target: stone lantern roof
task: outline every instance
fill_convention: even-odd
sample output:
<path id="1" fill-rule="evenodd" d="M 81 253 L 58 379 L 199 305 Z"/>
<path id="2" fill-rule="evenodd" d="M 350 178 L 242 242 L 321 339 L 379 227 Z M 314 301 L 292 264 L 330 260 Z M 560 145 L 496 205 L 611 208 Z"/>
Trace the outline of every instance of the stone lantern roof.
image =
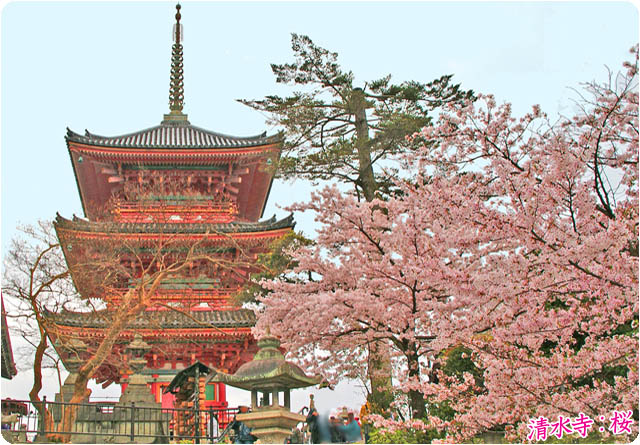
<path id="1" fill-rule="evenodd" d="M 311 386 L 321 383 L 321 377 L 308 377 L 301 368 L 294 364 L 286 361 L 280 349 L 280 341 L 267 331 L 266 336 L 262 337 L 257 343 L 259 350 L 251 361 L 244 364 L 232 375 L 219 372 L 212 373 L 206 380 L 210 381 L 221 382 L 234 387 L 252 391 L 284 390 Z"/>

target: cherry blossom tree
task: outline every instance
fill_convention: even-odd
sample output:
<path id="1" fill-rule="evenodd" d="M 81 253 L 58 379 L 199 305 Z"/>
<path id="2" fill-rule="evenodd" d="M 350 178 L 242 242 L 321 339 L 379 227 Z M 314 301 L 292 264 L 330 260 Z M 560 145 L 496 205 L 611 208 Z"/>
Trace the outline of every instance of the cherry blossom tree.
<path id="1" fill-rule="evenodd" d="M 394 82 L 390 75 L 356 86 L 354 73 L 343 68 L 338 61 L 338 54 L 317 45 L 307 36 L 293 33 L 291 39 L 294 62 L 270 65 L 277 82 L 298 89 L 288 96 L 268 96 L 259 100 L 240 100 L 240 102 L 266 114 L 270 123 L 281 126 L 285 137 L 282 155 L 273 167 L 280 177 L 339 183 L 351 188 L 361 198 L 370 202 L 375 196 L 388 194 L 395 183 L 380 171 L 395 169 L 397 156 L 414 146 L 406 136 L 429 124 L 433 115 L 443 104 L 473 98 L 473 92 L 464 90 L 452 81 L 452 75 L 445 75 L 428 82 L 410 81 Z M 387 348 L 373 341 L 369 346 L 368 383 L 371 389 L 368 398 L 374 408 L 390 398 L 390 366 Z"/>
<path id="2" fill-rule="evenodd" d="M 284 339 L 284 346 L 309 370 L 322 372 L 330 381 L 354 374 L 365 361 L 368 342 L 387 341 L 395 353 L 396 385 L 408 395 L 413 420 L 397 423 L 376 418 L 383 427 L 435 427 L 445 431 L 448 440 L 459 441 L 491 429 L 506 430 L 508 439 L 526 438 L 529 418 L 579 417 L 581 412 L 595 420 L 594 430 L 604 426 L 614 411 L 634 410 L 638 405 L 638 106 L 637 47 L 632 61 L 606 84 L 586 84 L 575 116 L 552 123 L 537 106 L 521 118 L 513 117 L 510 104 L 498 105 L 492 96 L 482 96 L 474 103 L 448 105 L 436 124 L 415 135 L 425 147 L 406 158 L 407 168 L 416 174 L 408 181 L 395 181 L 400 192 L 386 201 L 375 199 L 365 204 L 330 187 L 313 196 L 311 203 L 294 205 L 294 210 L 315 210 L 322 225 L 315 244 L 291 252 L 297 265 L 286 280 L 276 280 L 266 284 L 273 292 L 263 298 L 258 330 L 268 325 Z M 471 374 L 453 375 L 434 370 L 453 348 L 463 348 L 481 375 L 481 380 Z M 433 406 L 446 402 L 452 415 L 438 417 Z"/>
<path id="3" fill-rule="evenodd" d="M 468 195 L 469 202 L 484 203 L 471 229 L 489 233 L 507 241 L 495 255 L 485 257 L 486 266 L 466 283 L 455 283 L 450 292 L 461 300 L 467 298 L 467 313 L 432 346 L 437 350 L 459 343 L 473 350 L 473 360 L 484 370 L 484 389 L 478 394 L 467 387 L 453 388 L 446 383 L 423 385 L 423 393 L 449 402 L 458 415 L 444 426 L 457 432 L 458 439 L 499 424 L 518 429 L 508 433 L 526 438 L 528 418 L 565 416 L 578 417 L 581 412 L 605 425 L 613 411 L 637 408 L 638 245 L 638 101 L 637 48 L 633 49 L 635 61 L 625 64 L 626 73 L 609 77 L 608 84 L 586 84 L 577 115 L 551 126 L 538 107 L 520 119 L 513 118 L 509 104 L 498 106 L 491 96 L 472 106 L 453 108 L 442 117 L 438 126 L 423 130 L 421 137 L 438 147 L 424 152 L 423 164 L 437 167 L 443 176 L 451 178 L 480 166 L 477 176 L 483 187 Z M 498 213 L 483 221 L 484 208 L 492 208 Z M 466 295 L 459 285 L 471 286 L 472 292 Z"/>

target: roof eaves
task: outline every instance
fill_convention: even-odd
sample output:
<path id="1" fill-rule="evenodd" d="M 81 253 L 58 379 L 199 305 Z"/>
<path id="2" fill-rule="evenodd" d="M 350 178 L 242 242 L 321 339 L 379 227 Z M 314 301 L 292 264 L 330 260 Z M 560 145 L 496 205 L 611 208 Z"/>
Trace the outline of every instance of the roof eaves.
<path id="1" fill-rule="evenodd" d="M 187 233 L 202 234 L 215 232 L 226 233 L 242 233 L 261 232 L 286 228 L 294 228 L 293 213 L 280 220 L 276 220 L 275 215 L 267 220 L 256 222 L 236 222 L 216 224 L 192 223 L 163 223 L 97 222 L 81 219 L 74 215 L 72 220 L 62 217 L 58 212 L 54 221 L 54 227 L 93 232 L 98 231 L 108 233 Z"/>
<path id="2" fill-rule="evenodd" d="M 82 191 L 80 185 L 78 175 L 75 164 L 73 160 L 72 154 L 69 143 L 73 135 L 81 136 L 71 130 L 67 126 L 67 134 L 65 137 L 65 141 L 67 146 L 67 150 L 69 155 L 73 170 L 75 180 L 78 191 L 80 197 L 82 208 L 84 214 L 87 215 L 87 212 L 84 199 L 82 195 Z"/>
<path id="3" fill-rule="evenodd" d="M 191 125 L 182 125 L 178 126 L 161 124 L 138 131 L 110 137 L 94 134 L 85 129 L 85 135 L 80 135 L 67 128 L 67 143 L 70 141 L 89 145 L 119 148 L 175 149 L 204 149 L 245 148 L 280 143 L 284 139 L 281 132 L 271 136 L 266 136 L 266 131 L 258 135 L 243 137 L 234 136 L 215 132 Z M 203 142 L 197 143 L 183 143 L 184 130 L 176 132 L 176 129 L 185 129 L 194 132 L 190 140 Z M 166 135 L 159 137 L 154 132 L 167 129 L 177 133 L 171 137 Z M 147 141 L 151 139 L 152 143 L 139 143 L 140 140 Z M 167 139 L 173 141 L 166 144 Z"/>

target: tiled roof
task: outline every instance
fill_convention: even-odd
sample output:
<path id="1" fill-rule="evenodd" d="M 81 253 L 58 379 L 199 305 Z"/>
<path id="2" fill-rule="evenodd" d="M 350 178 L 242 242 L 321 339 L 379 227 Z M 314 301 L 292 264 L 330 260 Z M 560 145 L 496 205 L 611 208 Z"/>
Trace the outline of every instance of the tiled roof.
<path id="1" fill-rule="evenodd" d="M 292 214 L 278 221 L 275 216 L 267 220 L 256 222 L 235 222 L 215 224 L 185 223 L 149 223 L 127 222 L 96 222 L 78 218 L 75 214 L 72 220 L 67 219 L 57 214 L 54 224 L 57 228 L 64 228 L 81 231 L 108 233 L 181 233 L 191 234 L 240 233 L 260 232 L 295 227 Z"/>
<path id="2" fill-rule="evenodd" d="M 242 137 L 232 136 L 207 130 L 191 125 L 188 121 L 176 122 L 168 122 L 164 121 L 159 125 L 132 133 L 110 137 L 93 134 L 86 130 L 84 135 L 78 134 L 67 128 L 66 140 L 79 143 L 95 146 L 146 149 L 220 149 L 252 147 L 277 143 L 282 141 L 282 134 L 267 136 L 265 132 L 256 136 Z"/>
<path id="3" fill-rule="evenodd" d="M 190 328 L 194 329 L 221 328 L 253 327 L 255 323 L 255 315 L 251 310 L 239 309 L 238 310 L 220 311 L 209 310 L 203 311 L 191 311 L 186 314 L 182 312 L 170 310 L 146 311 L 139 315 L 127 328 L 132 329 L 175 329 Z M 44 315 L 47 320 L 59 325 L 71 327 L 101 329 L 110 326 L 112 312 L 104 310 L 93 312 L 75 312 L 64 310 L 58 313 L 46 311 Z"/>

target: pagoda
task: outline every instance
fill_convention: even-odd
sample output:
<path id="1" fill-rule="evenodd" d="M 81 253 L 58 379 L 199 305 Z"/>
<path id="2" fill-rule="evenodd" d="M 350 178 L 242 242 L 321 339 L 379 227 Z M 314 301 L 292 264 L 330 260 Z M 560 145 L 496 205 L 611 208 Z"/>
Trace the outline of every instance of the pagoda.
<path id="1" fill-rule="evenodd" d="M 178 242 L 185 249 L 197 244 L 200 250 L 236 266 L 224 267 L 204 261 L 192 261 L 178 273 L 166 278 L 155 290 L 147 308 L 120 333 L 111 353 L 93 378 L 104 385 L 126 382 L 128 345 L 138 334 L 151 347 L 144 355 L 147 364 L 142 371 L 157 402 L 171 407 L 173 395 L 162 392 L 176 374 L 196 362 L 231 374 L 252 358 L 258 349 L 250 330 L 255 322 L 254 312 L 235 306 L 231 298 L 246 282 L 260 253 L 265 253 L 271 243 L 293 230 L 293 218 L 261 220 L 273 179 L 273 166 L 279 157 L 282 145 L 282 135 L 237 137 L 211 131 L 192 125 L 183 111 L 183 59 L 180 5 L 177 5 L 171 60 L 169 112 L 157 126 L 118 136 L 103 136 L 88 132 L 80 134 L 67 129 L 66 141 L 85 216 L 68 219 L 57 215 L 54 225 L 78 292 L 86 299 L 99 302 L 99 309 L 88 312 L 67 308 L 46 314 L 49 335 L 66 368 L 72 371 L 101 341 L 122 296 L 145 276 L 139 263 L 153 256 L 164 242 Z M 129 279 L 121 279 L 106 292 L 100 285 L 92 287 L 80 274 L 77 266 L 96 244 L 119 253 L 117 259 L 120 267 L 128 268 Z M 204 389 L 205 407 L 227 407 L 224 384 L 213 382 Z M 122 247 L 133 246 L 133 252 Z"/>

